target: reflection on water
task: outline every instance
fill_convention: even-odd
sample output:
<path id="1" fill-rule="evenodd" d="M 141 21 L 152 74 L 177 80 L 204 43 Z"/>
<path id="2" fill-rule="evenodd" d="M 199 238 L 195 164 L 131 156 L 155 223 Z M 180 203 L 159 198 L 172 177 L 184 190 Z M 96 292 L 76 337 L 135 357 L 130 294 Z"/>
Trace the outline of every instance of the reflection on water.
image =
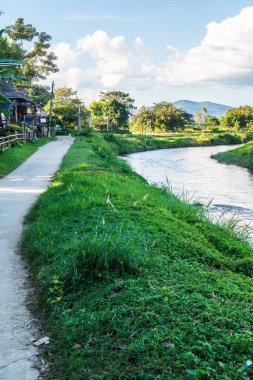
<path id="1" fill-rule="evenodd" d="M 137 153 L 124 157 L 137 172 L 147 179 L 150 183 L 154 183 L 160 185 L 170 185 L 174 194 L 181 196 L 184 194 L 187 198 L 207 205 L 211 202 L 209 209 L 210 213 L 215 217 L 230 218 L 236 214 L 244 223 L 253 227 L 253 173 L 246 169 L 235 166 L 230 166 L 219 163 L 209 157 L 213 154 L 232 149 L 231 145 L 211 147 L 178 148 Z"/>

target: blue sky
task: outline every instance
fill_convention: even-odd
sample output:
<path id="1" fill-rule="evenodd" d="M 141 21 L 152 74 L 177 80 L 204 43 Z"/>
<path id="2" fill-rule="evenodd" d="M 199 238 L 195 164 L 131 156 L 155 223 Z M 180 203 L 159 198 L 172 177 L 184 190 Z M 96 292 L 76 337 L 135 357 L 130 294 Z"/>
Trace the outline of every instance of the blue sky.
<path id="1" fill-rule="evenodd" d="M 138 105 L 144 104 L 149 105 L 155 101 L 166 100 L 174 101 L 180 99 L 209 100 L 236 106 L 243 103 L 253 104 L 253 63 L 252 37 L 253 33 L 253 1 L 241 0 L 96 0 L 89 1 L 73 0 L 17 1 L 1 0 L 0 7 L 4 12 L 0 19 L 1 27 L 13 23 L 17 17 L 23 17 L 26 23 L 32 23 L 38 30 L 48 32 L 52 37 L 52 46 L 59 58 L 60 73 L 50 78 L 55 80 L 57 86 L 64 85 L 75 87 L 86 103 L 97 97 L 99 90 L 118 89 L 129 92 L 136 100 Z"/>

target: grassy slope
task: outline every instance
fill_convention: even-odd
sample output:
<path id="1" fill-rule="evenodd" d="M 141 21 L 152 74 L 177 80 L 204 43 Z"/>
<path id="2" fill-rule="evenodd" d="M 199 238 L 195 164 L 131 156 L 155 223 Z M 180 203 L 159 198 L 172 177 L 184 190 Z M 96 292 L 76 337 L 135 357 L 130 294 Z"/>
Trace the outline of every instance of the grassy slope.
<path id="1" fill-rule="evenodd" d="M 21 143 L 6 150 L 2 152 L 0 152 L 0 178 L 4 177 L 15 169 L 20 165 L 34 153 L 35 153 L 38 148 L 48 142 L 48 139 L 44 138 L 40 138 L 35 142 L 28 142 L 24 144 Z"/>
<path id="2" fill-rule="evenodd" d="M 187 147 L 196 146 L 217 145 L 228 144 L 238 144 L 242 142 L 243 136 L 227 132 L 223 133 L 209 133 L 206 131 L 202 133 L 175 133 L 163 136 L 128 135 L 112 134 L 105 135 L 105 139 L 109 142 L 114 143 L 117 147 L 120 154 L 125 154 L 140 151 L 159 149 L 168 148 Z"/>
<path id="3" fill-rule="evenodd" d="M 212 157 L 216 159 L 220 162 L 222 162 L 230 164 L 234 164 L 251 169 L 253 169 L 253 142 L 250 142 L 239 148 L 229 151 L 222 153 L 218 153 Z"/>
<path id="4" fill-rule="evenodd" d="M 253 354 L 252 314 L 253 310 L 252 291 L 253 260 L 252 249 L 230 231 L 211 224 L 196 208 L 182 203 L 165 190 L 150 186 L 140 177 L 131 171 L 127 164 L 116 159 L 117 148 L 105 142 L 101 136 L 94 136 L 86 140 L 77 140 L 64 159 L 63 165 L 50 189 L 42 195 L 27 217 L 27 226 L 23 241 L 25 255 L 29 258 L 37 289 L 38 301 L 47 333 L 51 336 L 49 361 L 53 362 L 50 378 L 65 380 L 102 379 L 182 379 L 187 378 L 216 379 L 245 379 L 240 368 Z"/>

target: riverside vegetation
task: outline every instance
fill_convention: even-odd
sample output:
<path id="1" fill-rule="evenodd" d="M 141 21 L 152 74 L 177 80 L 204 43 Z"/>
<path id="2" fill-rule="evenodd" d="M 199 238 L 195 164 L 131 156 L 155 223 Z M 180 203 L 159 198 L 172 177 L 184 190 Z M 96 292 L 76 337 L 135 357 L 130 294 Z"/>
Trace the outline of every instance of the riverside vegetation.
<path id="1" fill-rule="evenodd" d="M 222 153 L 218 153 L 212 157 L 216 159 L 220 162 L 224 162 L 225 163 L 238 165 L 249 169 L 253 169 L 253 142 L 250 142 L 239 148 L 229 151 Z"/>
<path id="2" fill-rule="evenodd" d="M 41 196 L 27 216 L 25 232 L 23 236 L 23 254 L 29 261 L 37 294 L 36 305 L 47 334 L 52 338 L 45 351 L 51 364 L 50 379 L 74 380 L 93 379 L 182 379 L 186 378 L 217 379 L 251 379 L 253 375 L 249 360 L 253 357 L 252 302 L 253 251 L 243 236 L 237 235 L 230 226 L 213 225 L 199 206 L 181 202 L 166 189 L 149 185 L 144 179 L 132 171 L 126 162 L 120 160 L 116 157 L 120 152 L 118 142 L 110 141 L 102 136 L 92 134 L 84 138 L 77 138 L 64 159 L 61 167 L 48 191 Z"/>
<path id="3" fill-rule="evenodd" d="M 110 133 L 104 135 L 105 140 L 114 144 L 117 148 L 119 154 L 127 154 L 135 152 L 159 149 L 186 147 L 218 145 L 229 144 L 239 144 L 245 139 L 245 134 L 240 133 L 231 133 L 227 131 L 218 131 L 212 132 L 213 131 L 198 132 L 193 132 L 173 133 L 162 135 L 153 135 L 115 134 Z"/>
<path id="4" fill-rule="evenodd" d="M 110 133 L 104 134 L 106 140 L 114 143 L 117 147 L 119 154 L 125 154 L 140 151 L 159 149 L 196 146 L 228 144 L 240 144 L 246 137 L 246 133 L 231 133 L 227 131 L 222 131 L 218 130 L 218 132 L 205 131 L 205 132 L 174 133 L 158 136 L 133 135 L 129 133 L 125 134 L 114 134 Z M 3 152 L 0 152 L 0 178 L 4 177 L 21 164 L 28 158 L 41 146 L 48 142 L 48 139 L 42 137 L 35 142 L 17 143 L 7 150 Z M 64 132 L 59 134 L 66 134 Z"/>

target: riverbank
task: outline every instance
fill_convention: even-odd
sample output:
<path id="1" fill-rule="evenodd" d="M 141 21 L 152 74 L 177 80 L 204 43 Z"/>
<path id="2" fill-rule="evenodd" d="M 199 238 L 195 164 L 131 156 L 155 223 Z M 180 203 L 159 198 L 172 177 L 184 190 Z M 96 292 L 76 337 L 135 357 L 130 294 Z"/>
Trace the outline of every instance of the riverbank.
<path id="1" fill-rule="evenodd" d="M 102 136 L 92 135 L 85 138 L 78 138 L 65 157 L 61 168 L 48 191 L 41 196 L 26 218 L 26 226 L 23 238 L 23 253 L 29 261 L 37 296 L 36 309 L 51 340 L 45 351 L 51 364 L 50 378 L 66 380 L 99 379 L 176 379 L 190 377 L 221 379 L 243 378 L 242 367 L 251 356 L 252 316 L 252 277 L 253 273 L 252 248 L 229 229 L 214 225 L 205 218 L 201 209 L 181 202 L 166 190 L 151 186 L 141 177 L 133 172 L 126 163 L 116 158 L 118 151 L 117 145 L 104 140 Z"/>
<path id="2" fill-rule="evenodd" d="M 219 133 L 213 133 L 206 131 L 202 133 L 174 133 L 158 136 L 152 135 L 148 136 L 144 135 L 135 135 L 127 134 L 129 135 L 113 134 L 103 134 L 106 141 L 113 144 L 117 147 L 118 153 L 122 155 L 138 152 L 151 150 L 175 148 L 205 146 L 225 145 L 234 144 L 240 144 L 245 136 L 238 134 L 225 132 Z"/>
<path id="3" fill-rule="evenodd" d="M 48 142 L 53 140 L 42 137 L 37 139 L 37 141 L 32 142 L 32 141 L 24 143 L 19 143 L 0 153 L 0 178 L 2 178 L 14 170 L 26 160 L 42 146 Z"/>
<path id="4" fill-rule="evenodd" d="M 249 142 L 243 146 L 233 150 L 221 153 L 219 153 L 211 157 L 221 162 L 229 164 L 233 164 L 253 170 L 253 142 Z"/>

